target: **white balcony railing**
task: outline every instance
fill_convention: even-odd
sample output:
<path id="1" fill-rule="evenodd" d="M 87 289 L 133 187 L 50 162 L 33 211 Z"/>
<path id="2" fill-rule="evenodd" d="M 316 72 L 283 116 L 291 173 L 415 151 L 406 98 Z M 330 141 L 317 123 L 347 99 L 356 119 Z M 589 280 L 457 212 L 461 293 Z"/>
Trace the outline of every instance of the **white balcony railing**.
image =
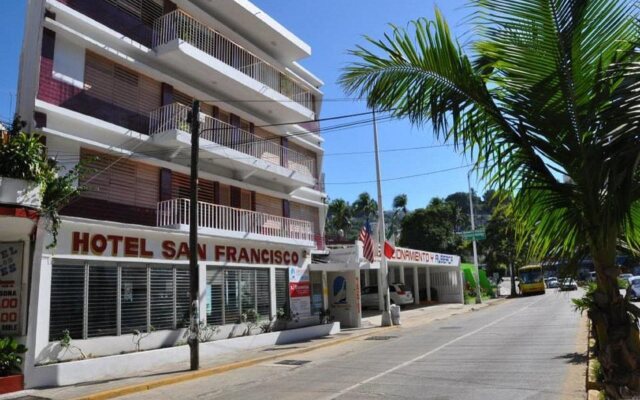
<path id="1" fill-rule="evenodd" d="M 235 127 L 227 123 L 202 113 L 200 113 L 200 126 L 201 138 L 248 155 L 308 176 L 314 177 L 316 169 L 316 160 L 312 157 L 284 147 L 270 139 L 265 139 L 251 133 Z M 175 129 L 190 133 L 190 124 L 186 121 L 191 108 L 181 104 L 175 103 L 158 108 L 150 113 L 150 135 L 154 135 L 168 130 Z M 206 143 L 201 146 L 206 148 Z"/>
<path id="2" fill-rule="evenodd" d="M 243 209 L 235 208 L 203 202 L 198 202 L 198 227 L 244 233 L 258 234 L 267 236 L 300 240 L 312 242 L 316 239 L 312 222 L 282 217 Z M 157 227 L 167 227 L 183 225 L 190 225 L 190 199 L 178 198 L 157 203 Z"/>
<path id="3" fill-rule="evenodd" d="M 310 110 L 314 110 L 314 104 L 313 94 L 297 82 L 268 63 L 227 38 L 211 28 L 199 22 L 181 10 L 176 10 L 159 18 L 154 22 L 153 41 L 153 48 L 176 39 L 180 39 L 189 43 L 200 50 L 247 75 L 252 78 L 268 86 L 274 90 Z"/>

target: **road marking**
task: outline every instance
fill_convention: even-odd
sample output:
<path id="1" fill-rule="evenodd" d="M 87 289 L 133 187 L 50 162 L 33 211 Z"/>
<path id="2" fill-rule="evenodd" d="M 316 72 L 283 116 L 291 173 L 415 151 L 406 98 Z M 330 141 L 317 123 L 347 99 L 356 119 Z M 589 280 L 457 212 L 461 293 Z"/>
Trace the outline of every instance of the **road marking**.
<path id="1" fill-rule="evenodd" d="M 398 370 L 407 366 L 417 361 L 419 361 L 457 342 L 475 334 L 517 314 L 545 299 L 547 297 L 543 296 L 541 298 L 511 313 L 485 325 L 475 330 L 458 337 L 427 352 L 410 360 L 406 361 L 376 375 L 359 382 L 340 391 L 327 398 L 327 400 L 332 400 L 359 387 Z"/>

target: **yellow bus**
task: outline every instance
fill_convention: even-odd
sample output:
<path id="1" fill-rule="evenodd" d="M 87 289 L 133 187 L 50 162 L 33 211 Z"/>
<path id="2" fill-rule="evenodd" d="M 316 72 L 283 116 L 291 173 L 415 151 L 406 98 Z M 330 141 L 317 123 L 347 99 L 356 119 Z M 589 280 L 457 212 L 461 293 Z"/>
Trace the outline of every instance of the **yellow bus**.
<path id="1" fill-rule="evenodd" d="M 542 265 L 529 265 L 520 268 L 518 271 L 519 281 L 520 293 L 524 295 L 531 294 L 545 294 L 545 286 Z"/>

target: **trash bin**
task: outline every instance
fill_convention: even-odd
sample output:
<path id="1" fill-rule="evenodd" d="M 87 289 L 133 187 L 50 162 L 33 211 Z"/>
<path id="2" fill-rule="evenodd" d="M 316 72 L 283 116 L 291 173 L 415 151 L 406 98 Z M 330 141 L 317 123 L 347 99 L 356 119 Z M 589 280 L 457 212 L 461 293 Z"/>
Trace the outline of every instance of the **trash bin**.
<path id="1" fill-rule="evenodd" d="M 392 323 L 394 325 L 401 325 L 400 316 L 400 306 L 393 304 L 391 305 L 390 306 L 390 311 Z"/>

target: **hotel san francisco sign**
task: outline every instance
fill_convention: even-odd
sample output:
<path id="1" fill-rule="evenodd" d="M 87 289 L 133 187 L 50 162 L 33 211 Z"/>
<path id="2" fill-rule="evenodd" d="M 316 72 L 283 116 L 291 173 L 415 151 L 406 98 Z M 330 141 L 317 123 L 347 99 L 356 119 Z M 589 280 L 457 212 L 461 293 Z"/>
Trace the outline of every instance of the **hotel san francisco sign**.
<path id="1" fill-rule="evenodd" d="M 0 242 L 0 335 L 20 335 L 20 297 L 21 279 L 24 245 L 22 242 Z"/>

